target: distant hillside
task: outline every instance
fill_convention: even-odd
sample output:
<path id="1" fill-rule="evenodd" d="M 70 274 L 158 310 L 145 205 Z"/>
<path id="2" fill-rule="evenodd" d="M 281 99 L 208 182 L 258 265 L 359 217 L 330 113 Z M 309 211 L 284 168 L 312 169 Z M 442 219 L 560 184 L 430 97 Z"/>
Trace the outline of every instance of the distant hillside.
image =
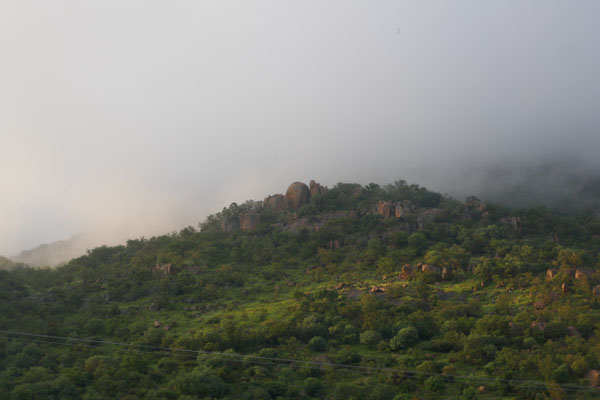
<path id="1" fill-rule="evenodd" d="M 461 202 L 401 180 L 387 186 L 338 183 L 333 187 L 293 182 L 284 193 L 229 206 L 199 224 L 170 234 L 126 241 L 125 245 L 97 247 L 55 269 L 19 268 L 0 272 L 0 399 L 68 399 L 189 400 L 193 399 L 352 400 L 597 399 L 600 385 L 600 219 L 593 211 L 564 212 L 541 207 L 514 209 L 485 203 L 472 196 Z"/>
<path id="2" fill-rule="evenodd" d="M 43 244 L 29 250 L 22 251 L 16 256 L 10 258 L 17 263 L 23 263 L 32 266 L 39 267 L 48 266 L 53 267 L 65 263 L 73 258 L 83 255 L 86 249 L 82 236 L 76 236 L 67 240 L 61 240 L 48 244 Z"/>

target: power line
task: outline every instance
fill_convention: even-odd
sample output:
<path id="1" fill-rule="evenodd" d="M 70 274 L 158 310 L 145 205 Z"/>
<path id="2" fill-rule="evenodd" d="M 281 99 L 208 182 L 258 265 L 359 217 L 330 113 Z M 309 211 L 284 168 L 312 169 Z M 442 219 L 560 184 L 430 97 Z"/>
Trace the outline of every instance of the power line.
<path id="1" fill-rule="evenodd" d="M 250 355 L 201 350 L 195 350 L 119 342 L 39 334 L 14 331 L 0 331 L 0 334 L 25 336 L 43 339 L 73 341 L 79 344 L 42 340 L 33 341 L 11 336 L 0 336 L 7 339 L 14 339 L 40 343 L 73 346 L 82 346 L 87 348 L 98 349 L 94 344 L 99 344 L 119 346 L 125 349 L 142 353 L 155 354 L 162 354 L 158 352 L 167 352 L 195 358 L 199 355 L 207 355 L 219 360 L 275 366 L 301 364 L 311 368 L 321 369 L 325 366 L 330 367 L 337 371 L 344 370 L 368 374 L 375 373 L 390 373 L 407 374 L 417 376 L 437 376 L 447 379 L 470 381 L 470 380 L 495 382 L 499 379 L 506 382 L 505 386 L 512 384 L 518 384 L 522 387 L 529 387 L 538 388 L 546 386 L 546 382 L 531 380 L 508 379 L 486 376 L 474 376 L 436 373 L 413 370 L 384 367 L 359 366 L 347 364 L 304 360 Z M 561 384 L 561 388 L 568 391 L 595 390 L 585 386 L 573 384 Z M 139 350 L 140 347 L 147 350 Z"/>

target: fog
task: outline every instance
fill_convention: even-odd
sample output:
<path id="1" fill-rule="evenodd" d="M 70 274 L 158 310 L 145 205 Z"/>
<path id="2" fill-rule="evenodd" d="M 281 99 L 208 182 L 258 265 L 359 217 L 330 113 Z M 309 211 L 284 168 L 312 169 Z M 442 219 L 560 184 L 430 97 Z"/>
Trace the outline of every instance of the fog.
<path id="1" fill-rule="evenodd" d="M 568 197 L 599 177 L 600 111 L 600 3 L 594 0 L 473 2 L 417 1 L 215 1 L 101 0 L 44 2 L 23 0 L 0 2 L 0 183 L 0 254 L 13 255 L 24 249 L 80 234 L 90 240 L 80 247 L 118 243 L 128 238 L 164 233 L 196 223 L 229 204 L 281 192 L 293 181 L 314 179 L 329 187 L 338 182 L 389 183 L 401 178 L 453 196 L 523 197 L 530 188 L 534 201 Z"/>

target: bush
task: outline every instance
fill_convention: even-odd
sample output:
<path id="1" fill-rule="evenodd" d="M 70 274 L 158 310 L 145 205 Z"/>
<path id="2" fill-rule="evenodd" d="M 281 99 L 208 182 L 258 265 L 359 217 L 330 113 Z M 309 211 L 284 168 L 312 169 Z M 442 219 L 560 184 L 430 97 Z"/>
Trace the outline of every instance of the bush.
<path id="1" fill-rule="evenodd" d="M 360 343 L 362 344 L 369 345 L 373 345 L 379 343 L 381 340 L 381 336 L 380 334 L 376 332 L 371 330 L 363 331 L 360 335 Z"/>
<path id="2" fill-rule="evenodd" d="M 338 354 L 336 358 L 336 361 L 341 364 L 355 364 L 361 361 L 361 357 L 357 352 L 353 350 L 349 347 L 344 347 Z"/>
<path id="3" fill-rule="evenodd" d="M 317 397 L 323 390 L 323 385 L 320 380 L 310 377 L 305 380 L 304 386 L 304 390 L 306 394 L 313 397 Z"/>
<path id="4" fill-rule="evenodd" d="M 443 390 L 444 386 L 444 383 L 441 377 L 437 376 L 432 376 L 428 378 L 427 378 L 424 383 L 425 388 L 429 391 L 433 391 L 434 392 Z"/>
<path id="5" fill-rule="evenodd" d="M 471 400 L 475 399 L 478 393 L 477 389 L 476 389 L 473 387 L 468 387 L 464 389 L 460 398 L 460 400 Z"/>
<path id="6" fill-rule="evenodd" d="M 399 330 L 397 335 L 390 339 L 390 348 L 393 350 L 399 350 L 404 349 L 413 345 L 419 340 L 418 331 L 414 327 L 410 326 Z"/>
<path id="7" fill-rule="evenodd" d="M 201 370 L 194 370 L 193 372 L 181 375 L 175 379 L 174 385 L 174 389 L 183 394 L 200 397 L 214 397 L 218 398 L 223 396 L 226 391 L 226 386 L 222 380 L 212 372 Z"/>
<path id="8" fill-rule="evenodd" d="M 308 341 L 308 346 L 312 351 L 321 352 L 326 350 L 327 346 L 327 342 L 324 338 L 319 336 L 314 336 L 316 337 L 311 338 L 309 342 Z"/>
<path id="9" fill-rule="evenodd" d="M 560 383 L 564 383 L 568 381 L 569 377 L 569 369 L 567 365 L 566 364 L 562 364 L 562 365 L 555 369 L 552 373 L 551 377 L 553 381 L 555 381 L 560 384 Z"/>

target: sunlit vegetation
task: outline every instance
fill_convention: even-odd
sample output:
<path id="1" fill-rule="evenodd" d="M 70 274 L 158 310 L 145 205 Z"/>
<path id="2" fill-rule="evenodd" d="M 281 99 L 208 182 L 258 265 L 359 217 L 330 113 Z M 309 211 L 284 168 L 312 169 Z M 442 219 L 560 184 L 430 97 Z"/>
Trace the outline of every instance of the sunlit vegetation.
<path id="1" fill-rule="evenodd" d="M 0 394 L 9 399 L 301 399 L 318 398 L 341 399 L 595 399 L 599 392 L 591 386 L 589 371 L 600 370 L 600 302 L 593 289 L 599 284 L 600 218 L 590 210 L 567 213 L 541 208 L 516 210 L 484 204 L 474 197 L 463 203 L 401 181 L 389 186 L 338 184 L 293 213 L 276 213 L 255 202 L 234 204 L 198 225 L 164 236 L 131 240 L 122 246 L 97 248 L 57 269 L 35 269 L 11 264 L 0 276 Z M 244 212 L 260 213 L 260 225 L 249 231 L 222 232 L 221 221 Z M 378 201 L 406 201 L 415 208 L 409 214 L 384 218 L 373 210 Z M 320 226 L 287 229 L 298 217 Z M 422 215 L 433 208 L 441 210 L 432 219 Z M 426 273 L 419 263 L 439 268 Z M 25 332 L 43 336 L 27 336 L 7 332 Z"/>

